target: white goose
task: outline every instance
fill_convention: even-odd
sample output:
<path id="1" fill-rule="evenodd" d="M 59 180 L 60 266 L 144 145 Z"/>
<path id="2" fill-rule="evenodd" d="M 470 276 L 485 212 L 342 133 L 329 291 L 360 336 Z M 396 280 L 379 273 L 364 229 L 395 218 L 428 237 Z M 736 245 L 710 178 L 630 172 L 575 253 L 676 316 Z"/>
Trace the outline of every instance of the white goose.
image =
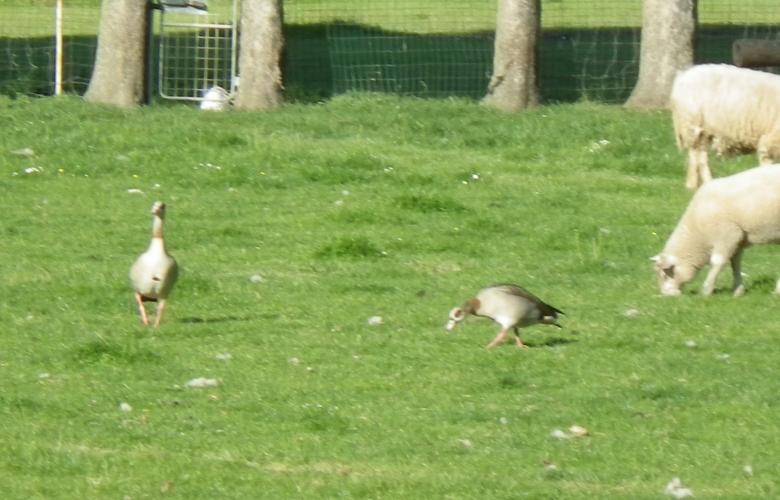
<path id="1" fill-rule="evenodd" d="M 157 302 L 157 308 L 154 326 L 158 327 L 162 318 L 167 298 L 178 277 L 178 267 L 174 258 L 166 252 L 163 236 L 163 224 L 166 206 L 161 202 L 155 202 L 152 207 L 153 220 L 151 241 L 147 250 L 137 258 L 130 270 L 129 276 L 134 292 L 135 299 L 138 305 L 143 324 L 148 326 L 149 320 L 143 303 L 147 301 Z"/>
<path id="2" fill-rule="evenodd" d="M 501 325 L 501 329 L 498 334 L 486 347 L 489 349 L 505 341 L 509 330 L 513 330 L 516 337 L 516 346 L 522 349 L 525 345 L 519 335 L 519 328 L 539 323 L 552 325 L 560 327 L 556 322 L 558 314 L 564 314 L 560 310 L 544 302 L 537 297 L 521 287 L 511 284 L 496 284 L 480 290 L 475 297 L 469 299 L 460 306 L 452 309 L 449 314 L 449 320 L 446 327 L 448 331 L 453 330 L 457 324 L 469 315 L 488 317 Z"/>

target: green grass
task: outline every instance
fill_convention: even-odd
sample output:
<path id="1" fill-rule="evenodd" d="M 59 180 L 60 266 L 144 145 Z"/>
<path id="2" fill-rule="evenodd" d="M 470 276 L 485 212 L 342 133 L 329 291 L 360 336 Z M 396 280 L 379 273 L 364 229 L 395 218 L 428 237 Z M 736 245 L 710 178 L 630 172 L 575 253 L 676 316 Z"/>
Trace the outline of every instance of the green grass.
<path id="1" fill-rule="evenodd" d="M 659 297 L 647 258 L 660 250 L 690 196 L 683 188 L 683 157 L 674 147 L 669 115 L 585 103 L 545 107 L 512 116 L 458 99 L 434 101 L 349 94 L 322 105 L 288 105 L 275 112 L 206 114 L 189 107 L 157 107 L 123 111 L 88 105 L 77 98 L 0 101 L 0 209 L 0 323 L 2 327 L 0 415 L 0 497 L 9 498 L 658 498 L 676 475 L 701 498 L 770 498 L 780 496 L 777 367 L 780 354 L 772 294 L 778 250 L 760 246 L 745 253 L 748 294 L 738 300 L 728 296 L 729 276 L 722 277 L 717 295 L 705 300 L 693 286 L 679 299 Z M 515 281 L 566 312 L 563 330 L 539 326 L 525 331 L 526 351 L 507 345 L 489 352 L 483 348 L 498 330 L 490 321 L 472 318 L 448 336 L 443 329 L 448 311 L 485 284 Z M 141 327 L 127 281 L 129 265 L 148 243 L 151 203 L 158 198 L 168 202 L 167 243 L 182 268 L 161 329 Z M 753 156 L 713 162 L 718 176 L 754 165 Z M 575 424 L 588 428 L 590 437 L 560 441 L 550 434 Z M 219 388 L 187 389 L 184 383 L 197 376 L 219 379 Z M 375 314 L 383 318 L 382 325 L 367 325 Z M 31 147 L 32 158 L 13 152 Z"/>

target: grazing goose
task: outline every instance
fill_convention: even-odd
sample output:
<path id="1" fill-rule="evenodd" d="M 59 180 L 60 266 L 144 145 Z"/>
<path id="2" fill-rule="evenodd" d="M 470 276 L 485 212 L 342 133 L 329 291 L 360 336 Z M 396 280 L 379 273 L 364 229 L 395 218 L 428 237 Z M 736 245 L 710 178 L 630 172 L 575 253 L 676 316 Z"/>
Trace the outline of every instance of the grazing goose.
<path id="1" fill-rule="evenodd" d="M 490 318 L 501 325 L 501 329 L 497 336 L 485 347 L 489 349 L 505 341 L 510 329 L 515 332 L 517 348 L 526 347 L 519 335 L 519 328 L 539 323 L 553 325 L 560 327 L 556 322 L 558 314 L 564 314 L 560 310 L 544 302 L 526 290 L 516 285 L 510 284 L 496 284 L 480 290 L 475 297 L 467 300 L 462 305 L 451 310 L 449 314 L 449 320 L 446 327 L 448 331 L 453 330 L 457 324 L 469 315 L 481 316 Z"/>
<path id="2" fill-rule="evenodd" d="M 138 305 L 143 324 L 148 326 L 149 320 L 143 303 L 147 301 L 158 302 L 154 326 L 158 327 L 164 312 L 166 300 L 175 283 L 178 276 L 178 268 L 175 259 L 166 252 L 163 236 L 163 222 L 165 215 L 165 204 L 161 202 L 155 202 L 152 207 L 153 220 L 151 241 L 148 249 L 139 256 L 131 268 L 129 276 L 134 292 L 135 299 Z"/>

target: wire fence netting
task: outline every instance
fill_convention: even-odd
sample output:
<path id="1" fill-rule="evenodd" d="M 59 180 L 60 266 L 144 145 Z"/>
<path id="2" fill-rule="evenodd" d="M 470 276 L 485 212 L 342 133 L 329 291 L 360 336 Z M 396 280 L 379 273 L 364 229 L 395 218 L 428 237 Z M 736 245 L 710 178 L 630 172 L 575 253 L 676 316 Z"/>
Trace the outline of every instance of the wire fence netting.
<path id="1" fill-rule="evenodd" d="M 464 0 L 284 0 L 284 49 L 283 70 L 286 99 L 302 101 L 320 100 L 348 91 L 374 91 L 435 98 L 452 96 L 479 99 L 485 94 L 492 70 L 497 1 Z M 641 0 L 541 0 L 541 34 L 538 46 L 538 71 L 541 96 L 545 102 L 564 102 L 585 99 L 617 103 L 626 100 L 638 78 L 642 5 Z M 55 0 L 3 0 L 0 4 L 0 93 L 52 94 L 55 53 Z M 696 42 L 696 62 L 731 62 L 731 45 L 740 38 L 780 40 L 780 7 L 776 0 L 699 0 Z M 88 84 L 96 51 L 100 0 L 63 0 L 63 90 L 83 94 Z M 159 29 L 155 27 L 149 67 L 159 94 L 166 80 L 158 78 L 163 71 L 185 92 L 193 92 L 204 83 L 189 79 L 205 73 L 180 60 L 203 58 L 197 40 L 191 46 L 183 41 L 186 36 L 204 38 L 198 28 L 176 32 L 180 45 L 159 64 Z M 208 65 L 224 67 L 216 58 L 229 57 L 229 51 L 221 49 L 208 55 Z M 209 0 L 209 8 L 217 7 L 228 0 Z M 220 40 L 220 44 L 231 46 L 230 40 Z"/>

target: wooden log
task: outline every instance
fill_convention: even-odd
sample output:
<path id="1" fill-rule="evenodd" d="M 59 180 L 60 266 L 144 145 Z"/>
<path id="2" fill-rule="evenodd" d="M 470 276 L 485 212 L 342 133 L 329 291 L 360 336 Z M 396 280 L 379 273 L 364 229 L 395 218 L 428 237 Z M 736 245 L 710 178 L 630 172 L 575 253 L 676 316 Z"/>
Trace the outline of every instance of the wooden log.
<path id="1" fill-rule="evenodd" d="M 741 39 L 737 39 L 732 46 L 732 53 L 734 65 L 742 67 L 757 67 L 780 66 L 780 40 Z"/>

